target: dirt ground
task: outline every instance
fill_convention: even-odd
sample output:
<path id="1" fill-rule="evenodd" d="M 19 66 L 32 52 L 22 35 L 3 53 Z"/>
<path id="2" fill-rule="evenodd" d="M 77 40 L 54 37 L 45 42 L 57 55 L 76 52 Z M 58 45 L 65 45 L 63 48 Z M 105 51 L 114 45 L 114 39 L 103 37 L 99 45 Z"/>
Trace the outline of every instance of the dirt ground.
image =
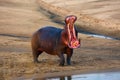
<path id="1" fill-rule="evenodd" d="M 31 77 L 35 75 L 39 75 L 41 78 L 44 74 L 44 76 L 49 73 L 55 73 L 57 72 L 69 74 L 69 72 L 77 71 L 81 72 L 88 71 L 102 70 L 109 69 L 116 69 L 120 70 L 120 40 L 111 40 L 107 39 L 95 38 L 94 37 L 79 33 L 79 38 L 81 38 L 81 48 L 75 49 L 74 52 L 72 59 L 72 65 L 70 66 L 64 65 L 66 66 L 62 67 L 58 66 L 59 62 L 59 58 L 56 56 L 49 55 L 45 53 L 41 54 L 39 58 L 40 62 L 40 63 L 37 64 L 33 63 L 30 40 L 31 40 L 31 36 L 35 31 L 43 26 L 52 25 L 52 26 L 56 26 L 60 28 L 62 28 L 63 25 L 54 22 L 47 16 L 42 13 L 42 11 L 37 4 L 35 0 L 0 0 L 0 80 L 12 80 L 17 77 L 22 77 L 26 78 Z"/>

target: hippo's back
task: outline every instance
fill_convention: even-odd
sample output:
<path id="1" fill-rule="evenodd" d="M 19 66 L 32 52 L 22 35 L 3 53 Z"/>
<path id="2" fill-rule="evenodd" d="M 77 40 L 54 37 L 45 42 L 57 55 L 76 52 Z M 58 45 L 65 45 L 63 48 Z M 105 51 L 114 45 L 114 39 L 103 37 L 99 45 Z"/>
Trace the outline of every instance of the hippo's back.
<path id="1" fill-rule="evenodd" d="M 60 44 L 58 43 L 60 38 L 62 29 L 57 28 L 53 27 L 45 27 L 43 28 L 42 28 L 37 31 L 38 37 L 39 41 L 38 39 L 39 43 L 39 48 L 43 49 L 41 50 L 49 51 L 53 51 L 56 47 L 57 44 Z"/>

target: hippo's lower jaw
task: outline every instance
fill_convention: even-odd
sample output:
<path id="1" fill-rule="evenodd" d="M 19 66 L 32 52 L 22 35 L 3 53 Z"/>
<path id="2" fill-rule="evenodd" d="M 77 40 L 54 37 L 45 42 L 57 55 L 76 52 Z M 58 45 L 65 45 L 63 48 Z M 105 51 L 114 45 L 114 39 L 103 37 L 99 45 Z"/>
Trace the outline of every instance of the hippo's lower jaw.
<path id="1" fill-rule="evenodd" d="M 68 47 L 74 49 L 75 48 L 79 48 L 80 46 L 80 38 L 78 42 L 78 40 L 71 40 L 73 41 L 69 42 Z"/>

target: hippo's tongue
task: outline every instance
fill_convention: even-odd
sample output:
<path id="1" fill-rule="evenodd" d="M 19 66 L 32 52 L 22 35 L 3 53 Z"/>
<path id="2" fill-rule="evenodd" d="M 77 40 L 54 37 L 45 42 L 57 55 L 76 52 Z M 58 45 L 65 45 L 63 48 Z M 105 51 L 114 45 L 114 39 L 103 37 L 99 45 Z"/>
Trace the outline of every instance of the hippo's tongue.
<path id="1" fill-rule="evenodd" d="M 72 39 L 69 44 L 68 46 L 71 48 L 79 48 L 80 46 L 80 41 L 79 41 L 76 39 Z"/>
<path id="2" fill-rule="evenodd" d="M 80 46 L 80 40 L 77 39 L 75 34 L 75 30 L 73 28 L 73 31 L 70 31 L 69 44 L 67 45 L 71 48 L 79 48 Z"/>

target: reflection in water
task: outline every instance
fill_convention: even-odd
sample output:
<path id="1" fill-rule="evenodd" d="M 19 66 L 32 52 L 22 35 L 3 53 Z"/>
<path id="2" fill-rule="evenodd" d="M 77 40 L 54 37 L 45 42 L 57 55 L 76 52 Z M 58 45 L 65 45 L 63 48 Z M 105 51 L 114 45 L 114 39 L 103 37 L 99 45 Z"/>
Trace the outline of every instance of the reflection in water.
<path id="1" fill-rule="evenodd" d="M 60 77 L 60 79 L 58 80 L 72 80 L 71 76 L 66 76 L 68 77 Z"/>
<path id="2" fill-rule="evenodd" d="M 73 80 L 71 76 L 60 76 L 62 77 L 50 78 L 44 79 L 47 80 Z"/>
<path id="3" fill-rule="evenodd" d="M 60 77 L 51 78 L 47 78 L 44 80 L 120 80 L 120 72 L 108 72 L 104 73 L 100 73 L 88 74 L 74 75 L 70 76 L 66 76 L 62 77 L 64 76 Z"/>

